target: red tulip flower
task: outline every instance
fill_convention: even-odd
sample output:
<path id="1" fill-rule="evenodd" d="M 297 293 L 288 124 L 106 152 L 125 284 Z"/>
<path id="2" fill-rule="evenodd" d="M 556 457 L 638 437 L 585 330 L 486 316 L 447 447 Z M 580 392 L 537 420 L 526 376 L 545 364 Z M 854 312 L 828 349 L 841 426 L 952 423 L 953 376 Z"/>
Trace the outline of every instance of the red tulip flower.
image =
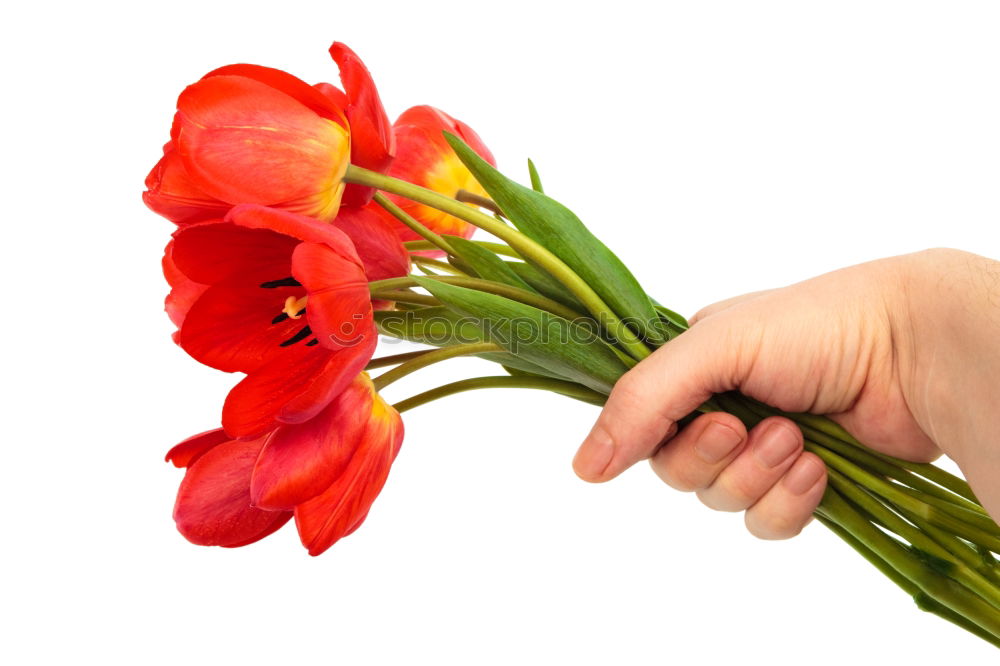
<path id="1" fill-rule="evenodd" d="M 176 231 L 169 255 L 171 266 L 186 279 L 173 289 L 190 290 L 189 281 L 205 287 L 185 311 L 174 313 L 181 323 L 176 340 L 194 359 L 220 370 L 248 374 L 230 392 L 223 407 L 222 426 L 231 438 L 255 438 L 283 423 L 304 423 L 318 414 L 351 383 L 372 356 L 377 341 L 373 318 L 366 266 L 380 277 L 407 273 L 408 259 L 399 241 L 384 230 L 382 237 L 368 235 L 364 262 L 347 234 L 334 226 L 294 213 L 253 205 L 234 206 L 224 220 L 187 225 Z"/>
<path id="2" fill-rule="evenodd" d="M 495 166 L 495 159 L 476 133 L 466 124 L 433 107 L 417 106 L 407 110 L 398 118 L 393 127 L 396 143 L 396 155 L 388 174 L 454 198 L 460 189 L 483 197 L 486 193 L 445 140 L 442 132 L 447 131 L 459 137 L 488 162 Z M 398 196 L 389 195 L 403 210 L 437 233 L 470 237 L 475 229 L 472 225 L 451 215 Z M 397 221 L 396 229 L 403 240 L 419 240 L 419 235 Z"/>
<path id="3" fill-rule="evenodd" d="M 188 469 L 177 494 L 174 517 L 180 533 L 195 544 L 234 547 L 250 544 L 276 531 L 294 515 L 302 543 L 316 556 L 359 527 L 385 482 L 403 438 L 403 425 L 398 413 L 378 395 L 366 373 L 360 373 L 338 397 L 312 419 L 302 424 L 282 425 L 255 439 L 244 441 L 231 439 L 222 429 L 207 432 L 180 443 L 167 454 L 167 460 Z"/>
<path id="4" fill-rule="evenodd" d="M 363 167 L 384 171 L 392 159 L 393 138 L 374 84 L 360 59 L 344 45 L 335 43 L 330 52 L 340 67 L 346 93 L 326 83 L 314 87 L 281 70 L 246 64 L 231 65 L 215 70 L 180 93 L 169 143 L 164 147 L 164 155 L 147 177 L 144 201 L 154 211 L 181 225 L 221 217 L 233 204 L 250 203 L 278 207 L 326 221 L 334 219 L 346 190 L 341 178 L 351 160 Z M 344 201 L 355 206 L 365 204 L 372 194 L 366 188 L 351 188 Z"/>

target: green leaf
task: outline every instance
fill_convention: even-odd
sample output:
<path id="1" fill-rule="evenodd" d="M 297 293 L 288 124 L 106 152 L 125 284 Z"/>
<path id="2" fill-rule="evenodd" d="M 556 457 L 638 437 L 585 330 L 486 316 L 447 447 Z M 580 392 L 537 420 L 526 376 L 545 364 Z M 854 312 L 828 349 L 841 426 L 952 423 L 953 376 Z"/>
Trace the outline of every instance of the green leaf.
<path id="1" fill-rule="evenodd" d="M 545 311 L 498 296 L 422 278 L 416 278 L 418 284 L 455 311 L 476 321 L 488 340 L 505 348 L 516 357 L 605 394 L 609 394 L 615 382 L 628 368 L 617 356 L 608 344 L 598 338 L 592 328 L 562 318 Z"/>
<path id="2" fill-rule="evenodd" d="M 545 296 L 581 312 L 585 312 L 586 308 L 575 296 L 560 283 L 548 274 L 531 264 L 520 262 L 508 262 L 507 266 L 536 291 Z"/>
<path id="3" fill-rule="evenodd" d="M 498 282 L 530 291 L 535 291 L 532 286 L 520 277 L 509 267 L 507 262 L 485 248 L 473 242 L 457 236 L 445 236 L 449 243 L 458 253 L 463 261 L 482 279 Z"/>
<path id="4" fill-rule="evenodd" d="M 533 161 L 529 158 L 527 161 L 531 185 L 533 190 L 540 193 L 545 193 L 538 173 Z"/>
<path id="5" fill-rule="evenodd" d="M 596 238 L 568 208 L 542 193 L 523 186 L 509 179 L 480 157 L 460 139 L 446 132 L 446 138 L 461 160 L 517 229 L 545 247 L 573 269 L 608 304 L 615 314 L 649 342 L 659 345 L 666 340 L 662 324 L 648 296 L 628 269 L 600 240 Z"/>
<path id="6" fill-rule="evenodd" d="M 460 316 L 447 307 L 439 306 L 402 311 L 398 310 L 379 310 L 374 312 L 375 323 L 381 334 L 409 341 L 438 347 L 462 344 L 471 344 L 485 341 L 485 333 L 471 318 Z"/>
<path id="7" fill-rule="evenodd" d="M 463 316 L 446 307 L 440 306 L 403 311 L 399 310 L 379 311 L 374 312 L 375 322 L 381 334 L 412 342 L 439 347 L 482 342 L 487 341 L 487 336 L 472 318 Z M 499 353 L 491 352 L 475 356 L 506 366 L 510 366 L 531 374 L 559 379 L 568 379 L 563 375 L 548 371 L 544 368 L 520 358 L 508 352 Z"/>
<path id="8" fill-rule="evenodd" d="M 653 301 L 655 310 L 656 310 L 662 319 L 675 326 L 682 329 L 685 329 L 689 328 L 688 320 L 681 315 Z"/>

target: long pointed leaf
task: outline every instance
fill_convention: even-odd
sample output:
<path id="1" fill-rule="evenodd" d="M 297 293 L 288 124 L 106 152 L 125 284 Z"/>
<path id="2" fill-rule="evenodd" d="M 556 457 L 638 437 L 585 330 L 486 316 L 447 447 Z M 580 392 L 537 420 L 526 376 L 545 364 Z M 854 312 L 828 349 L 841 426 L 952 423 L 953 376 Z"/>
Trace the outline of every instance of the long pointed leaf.
<path id="1" fill-rule="evenodd" d="M 513 271 L 505 261 L 485 248 L 473 242 L 457 236 L 446 236 L 448 241 L 461 257 L 474 271 L 480 278 L 498 282 L 530 291 L 536 290 Z"/>
<path id="2" fill-rule="evenodd" d="M 585 312 L 586 308 L 571 292 L 548 274 L 531 264 L 523 262 L 506 261 L 507 266 L 539 293 L 578 311 Z"/>
<path id="3" fill-rule="evenodd" d="M 544 189 L 536 167 L 532 160 L 528 158 L 528 168 L 531 185 L 533 190 L 540 193 L 544 193 Z"/>
<path id="4" fill-rule="evenodd" d="M 446 307 L 440 306 L 407 311 L 375 311 L 375 320 L 380 332 L 385 335 L 407 341 L 439 347 L 482 342 L 486 341 L 487 337 L 480 327 L 469 317 L 465 317 Z M 507 352 L 492 352 L 475 355 L 480 358 L 491 361 L 506 367 L 512 367 L 531 374 L 563 379 L 568 377 L 547 370 Z"/>
<path id="5" fill-rule="evenodd" d="M 417 277 L 418 284 L 458 313 L 476 319 L 489 340 L 505 348 L 515 356 L 608 395 L 615 382 L 628 368 L 605 342 L 598 338 L 592 329 L 541 310 L 499 296 Z"/>
<path id="6" fill-rule="evenodd" d="M 568 265 L 589 284 L 611 308 L 615 314 L 649 342 L 660 345 L 666 339 L 660 320 L 649 298 L 636 279 L 614 253 L 590 232 L 572 211 L 548 196 L 512 181 L 484 160 L 463 142 L 453 135 L 445 133 L 447 139 L 462 161 L 518 230 L 544 246 Z"/>

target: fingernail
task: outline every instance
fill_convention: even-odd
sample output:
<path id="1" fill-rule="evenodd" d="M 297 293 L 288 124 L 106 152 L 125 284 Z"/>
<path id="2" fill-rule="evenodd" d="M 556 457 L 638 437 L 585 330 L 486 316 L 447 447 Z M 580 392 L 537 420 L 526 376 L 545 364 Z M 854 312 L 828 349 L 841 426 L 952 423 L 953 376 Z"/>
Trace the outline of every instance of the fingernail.
<path id="1" fill-rule="evenodd" d="M 811 456 L 804 456 L 799 458 L 783 479 L 784 486 L 794 495 L 802 495 L 814 487 L 824 473 L 824 465 L 818 460 Z"/>
<path id="2" fill-rule="evenodd" d="M 611 461 L 614 453 L 614 444 L 609 434 L 601 428 L 595 426 L 574 457 L 573 466 L 577 474 L 586 481 L 601 477 Z"/>
<path id="3" fill-rule="evenodd" d="M 798 450 L 799 442 L 797 435 L 787 426 L 781 423 L 771 423 L 756 441 L 753 450 L 754 455 L 765 468 L 772 468 L 777 466 Z"/>
<path id="4" fill-rule="evenodd" d="M 696 454 L 705 462 L 711 464 L 718 463 L 730 454 L 741 442 L 743 438 L 741 434 L 729 426 L 712 420 L 705 428 L 696 441 L 694 447 Z"/>

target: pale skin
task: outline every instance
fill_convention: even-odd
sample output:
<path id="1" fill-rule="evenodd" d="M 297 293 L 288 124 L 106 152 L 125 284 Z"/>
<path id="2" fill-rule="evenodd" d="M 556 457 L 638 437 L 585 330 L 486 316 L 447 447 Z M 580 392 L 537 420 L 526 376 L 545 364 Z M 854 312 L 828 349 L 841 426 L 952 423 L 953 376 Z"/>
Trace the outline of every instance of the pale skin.
<path id="1" fill-rule="evenodd" d="M 661 348 L 622 377 L 572 463 L 578 476 L 593 483 L 610 480 L 638 461 L 648 459 L 656 475 L 677 490 L 693 492 L 711 509 L 744 512 L 748 530 L 762 539 L 781 539 L 796 536 L 808 522 L 827 485 L 824 465 L 814 454 L 803 451 L 802 434 L 789 419 L 769 417 L 748 432 L 736 417 L 721 411 L 702 415 L 678 432 L 677 422 L 715 393 L 736 390 L 785 411 L 827 414 L 868 446 L 898 457 L 927 463 L 944 453 L 957 462 L 986 510 L 1000 519 L 1000 262 L 957 250 L 937 249 L 860 264 L 783 288 L 743 295 L 709 306 L 694 316 L 690 330 Z"/>

